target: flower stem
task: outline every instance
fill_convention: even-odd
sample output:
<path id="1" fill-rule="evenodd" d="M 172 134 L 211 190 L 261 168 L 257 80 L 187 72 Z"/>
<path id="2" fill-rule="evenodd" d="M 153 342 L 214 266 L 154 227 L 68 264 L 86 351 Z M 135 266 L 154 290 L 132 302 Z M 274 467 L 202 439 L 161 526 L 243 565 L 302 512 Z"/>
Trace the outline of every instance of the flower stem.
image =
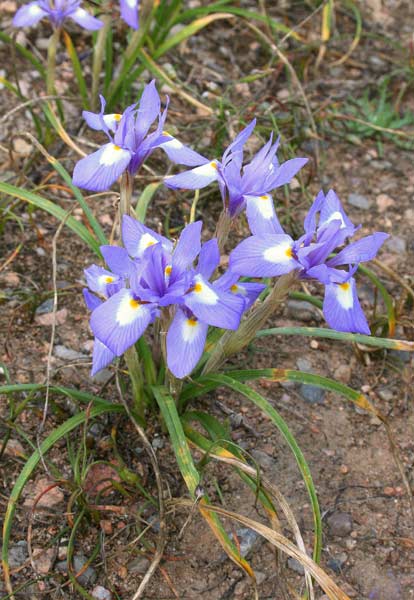
<path id="1" fill-rule="evenodd" d="M 135 345 L 132 345 L 124 354 L 124 355 L 132 385 L 135 408 L 139 416 L 144 417 L 146 398 L 144 392 L 144 379 L 141 365 Z M 131 202 L 133 182 L 132 176 L 126 171 L 122 176 L 120 187 L 120 202 L 119 206 L 120 224 L 121 232 L 122 230 L 122 218 L 124 214 L 129 215 L 131 210 Z"/>
<path id="2" fill-rule="evenodd" d="M 238 352 L 247 346 L 254 338 L 257 331 L 262 328 L 266 321 L 275 311 L 285 299 L 297 279 L 297 273 L 293 271 L 289 273 L 281 276 L 265 300 L 255 308 L 251 312 L 241 324 L 237 331 L 229 331 L 225 333 L 219 341 L 206 363 L 202 372 L 203 376 L 204 375 L 217 369 L 229 356 Z"/>
<path id="3" fill-rule="evenodd" d="M 96 111 L 98 107 L 98 99 L 100 80 L 107 38 L 111 25 L 111 17 L 109 14 L 104 16 L 100 19 L 105 23 L 98 32 L 95 46 L 93 52 L 92 77 L 91 104 L 92 110 Z M 107 3 L 103 5 L 103 9 L 110 8 Z"/>
<path id="4" fill-rule="evenodd" d="M 55 83 L 56 73 L 56 59 L 57 47 L 59 40 L 61 30 L 58 26 L 54 31 L 50 38 L 48 47 L 47 60 L 46 80 L 47 90 L 47 95 L 55 95 L 56 93 Z"/>

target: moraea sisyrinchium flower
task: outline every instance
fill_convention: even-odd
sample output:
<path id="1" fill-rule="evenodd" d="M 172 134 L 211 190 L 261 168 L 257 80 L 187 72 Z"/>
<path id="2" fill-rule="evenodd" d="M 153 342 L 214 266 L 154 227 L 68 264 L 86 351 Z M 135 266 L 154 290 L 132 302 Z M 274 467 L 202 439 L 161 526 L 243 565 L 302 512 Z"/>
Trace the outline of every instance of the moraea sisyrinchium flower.
<path id="1" fill-rule="evenodd" d="M 378 232 L 348 244 L 334 256 L 330 256 L 333 251 L 344 244 L 357 230 L 348 218 L 336 194 L 331 189 L 326 196 L 320 191 L 304 221 L 305 234 L 296 242 L 283 231 L 275 215 L 271 220 L 273 231 L 269 233 L 270 226 L 261 227 L 263 222 L 261 216 L 254 224 L 252 228 L 254 235 L 242 241 L 231 253 L 229 265 L 231 271 L 243 276 L 262 277 L 275 277 L 297 269 L 301 278 L 318 280 L 325 285 L 323 312 L 327 322 L 334 330 L 370 334 L 368 324 L 357 297 L 355 280 L 353 276 L 360 263 L 373 259 L 384 242 L 388 237 L 387 233 Z M 337 268 L 341 266 L 347 267 L 347 270 Z"/>
<path id="2" fill-rule="evenodd" d="M 95 337 L 92 374 L 109 364 L 115 356 L 120 356 L 142 336 L 148 326 L 159 316 L 163 316 L 164 322 L 170 322 L 166 339 L 167 363 L 170 370 L 175 376 L 181 378 L 189 374 L 194 369 L 202 355 L 209 325 L 226 329 L 237 329 L 243 312 L 250 307 L 264 288 L 261 284 L 237 283 L 237 275 L 222 276 L 215 281 L 209 282 L 221 261 L 216 238 L 202 245 L 200 240 L 202 223 L 198 221 L 185 227 L 175 246 L 168 239 L 153 231 L 129 216 L 123 216 L 122 235 L 125 247 L 103 246 L 101 250 L 110 271 L 94 265 L 85 271 L 89 290 L 83 291 L 88 307 L 92 308 L 91 327 Z M 91 292 L 98 294 L 104 298 L 103 302 Z"/>
<path id="3" fill-rule="evenodd" d="M 61 27 L 64 21 L 69 18 L 85 29 L 93 31 L 100 29 L 103 25 L 102 21 L 94 17 L 81 7 L 81 0 L 36 0 L 21 7 L 16 13 L 13 19 L 13 25 L 17 27 L 25 27 L 37 24 L 42 18 L 47 17 L 55 28 Z"/>
<path id="4" fill-rule="evenodd" d="M 132 28 L 138 31 L 139 27 L 139 0 L 120 0 L 120 10 L 122 19 Z"/>
<path id="5" fill-rule="evenodd" d="M 162 112 L 160 98 L 153 81 L 145 87 L 139 103 L 131 105 L 121 114 L 104 114 L 106 102 L 101 95 L 101 109 L 100 113 L 83 112 L 83 116 L 90 127 L 94 129 L 103 131 L 109 139 L 109 143 L 105 144 L 97 151 L 81 160 L 76 164 L 73 175 L 73 183 L 82 188 L 94 191 L 106 191 L 126 170 L 133 176 L 143 163 L 156 148 L 162 148 L 171 160 L 178 163 L 190 166 L 203 162 L 204 158 L 196 152 L 187 147 L 164 131 L 164 125 L 167 114 L 167 106 Z M 151 126 L 156 122 L 155 129 L 150 132 Z"/>
<path id="6" fill-rule="evenodd" d="M 306 163 L 308 159 L 302 158 L 295 158 L 279 164 L 276 154 L 279 144 L 279 138 L 273 145 L 271 136 L 269 140 L 258 152 L 249 163 L 243 166 L 243 147 L 253 131 L 256 122 L 254 119 L 247 127 L 240 132 L 224 153 L 221 161 L 215 159 L 211 161 L 205 158 L 205 163 L 191 170 L 172 176 L 166 177 L 164 181 L 165 185 L 173 189 L 200 189 L 214 181 L 218 182 L 225 209 L 229 211 L 231 217 L 235 216 L 246 207 L 248 221 L 251 215 L 263 214 L 265 224 L 270 222 L 270 218 L 274 214 L 273 203 L 270 195 L 271 191 L 289 182 Z"/>

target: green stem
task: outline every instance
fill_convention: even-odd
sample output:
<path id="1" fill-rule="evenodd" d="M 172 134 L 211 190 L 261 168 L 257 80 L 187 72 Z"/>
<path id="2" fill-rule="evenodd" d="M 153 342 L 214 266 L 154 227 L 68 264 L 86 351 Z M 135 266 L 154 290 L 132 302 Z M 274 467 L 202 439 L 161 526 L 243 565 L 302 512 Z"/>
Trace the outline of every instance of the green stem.
<path id="1" fill-rule="evenodd" d="M 57 27 L 54 31 L 50 39 L 48 47 L 47 60 L 47 70 L 46 74 L 47 92 L 48 95 L 55 95 L 56 93 L 55 85 L 56 71 L 56 57 L 57 47 L 59 40 L 61 29 Z"/>
<path id="2" fill-rule="evenodd" d="M 93 111 L 96 111 L 98 107 L 98 99 L 100 79 L 105 51 L 106 41 L 111 25 L 111 19 L 110 15 L 105 15 L 100 19 L 105 23 L 97 33 L 97 38 L 93 53 L 92 78 L 91 105 Z M 105 10 L 108 4 L 104 4 L 103 9 Z"/>

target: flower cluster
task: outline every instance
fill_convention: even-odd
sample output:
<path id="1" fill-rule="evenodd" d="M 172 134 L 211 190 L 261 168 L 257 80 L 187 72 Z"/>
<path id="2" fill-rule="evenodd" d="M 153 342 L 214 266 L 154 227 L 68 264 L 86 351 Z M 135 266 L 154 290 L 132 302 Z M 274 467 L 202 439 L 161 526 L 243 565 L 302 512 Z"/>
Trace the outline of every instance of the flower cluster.
<path id="1" fill-rule="evenodd" d="M 334 191 L 330 190 L 326 196 L 322 191 L 317 196 L 304 221 L 304 233 L 296 242 L 284 232 L 275 214 L 270 215 L 267 208 L 261 209 L 258 203 L 257 210 L 260 215 L 252 229 L 253 235 L 240 243 L 230 254 L 230 269 L 238 275 L 257 277 L 275 277 L 297 269 L 300 278 L 307 279 L 315 279 L 325 285 L 325 294 L 323 306 L 324 317 L 331 327 L 339 331 L 369 334 L 370 330 L 357 296 L 354 274 L 360 263 L 373 259 L 381 246 L 388 237 L 386 233 L 378 232 L 348 244 L 337 255 L 331 256 L 335 249 L 343 245 L 359 229 L 351 223 Z M 343 265 L 348 269 L 337 269 Z"/>
<path id="2" fill-rule="evenodd" d="M 35 25 L 46 16 L 55 28 L 60 28 L 66 19 L 70 18 L 83 28 L 92 31 L 100 29 L 103 25 L 102 21 L 94 17 L 81 7 L 81 0 L 36 0 L 19 8 L 13 19 L 13 25 L 17 27 L 25 27 Z"/>
<path id="3" fill-rule="evenodd" d="M 120 356 L 142 336 L 148 325 L 158 318 L 162 319 L 163 327 L 168 327 L 166 342 L 167 366 L 178 379 L 188 375 L 196 366 L 203 352 L 209 325 L 225 329 L 237 330 L 243 312 L 251 306 L 265 286 L 261 284 L 239 282 L 237 275 L 228 272 L 211 283 L 210 281 L 220 262 L 219 249 L 215 238 L 201 245 L 201 221 L 193 223 L 184 228 L 176 245 L 134 219 L 125 215 L 122 224 L 122 235 L 125 248 L 112 246 L 101 246 L 102 254 L 110 270 L 94 265 L 84 271 L 89 289 L 84 289 L 84 296 L 88 307 L 92 310 L 91 327 L 95 336 L 92 375 L 109 364 L 115 356 Z"/>
<path id="4" fill-rule="evenodd" d="M 145 86 L 140 101 L 128 107 L 123 114 L 104 114 L 106 104 L 105 99 L 101 96 L 101 113 L 92 113 L 88 111 L 83 111 L 83 116 L 90 127 L 96 130 L 103 131 L 110 140 L 97 151 L 81 160 L 76 164 L 73 175 L 74 184 L 85 189 L 95 191 L 106 191 L 126 170 L 133 176 L 143 163 L 155 149 L 161 148 L 173 162 L 191 166 L 202 163 L 205 159 L 201 155 L 187 147 L 163 130 L 167 114 L 168 100 L 166 107 L 162 112 L 160 98 L 155 86 L 155 80 Z M 156 121 L 155 129 L 150 131 L 151 127 Z"/>

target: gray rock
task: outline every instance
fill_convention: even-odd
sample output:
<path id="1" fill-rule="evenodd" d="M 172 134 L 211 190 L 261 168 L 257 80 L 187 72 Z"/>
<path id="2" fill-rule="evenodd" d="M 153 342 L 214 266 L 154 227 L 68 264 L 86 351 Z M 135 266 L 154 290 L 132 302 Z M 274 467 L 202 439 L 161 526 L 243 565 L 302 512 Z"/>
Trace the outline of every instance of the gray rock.
<path id="1" fill-rule="evenodd" d="M 352 206 L 353 206 L 362 210 L 367 210 L 371 207 L 372 203 L 369 199 L 364 196 L 359 194 L 351 193 L 348 197 L 348 203 Z"/>
<path id="2" fill-rule="evenodd" d="M 97 600 L 112 600 L 113 596 L 111 591 L 99 585 L 96 585 L 92 591 L 91 595 Z"/>
<path id="3" fill-rule="evenodd" d="M 301 384 L 299 392 L 303 399 L 310 404 L 323 404 L 326 393 L 324 389 L 311 385 L 305 384 Z"/>
<path id="4" fill-rule="evenodd" d="M 14 545 L 10 546 L 9 551 L 9 565 L 12 569 L 20 566 L 25 563 L 28 558 L 27 542 L 22 540 L 18 542 Z"/>
<path id="5" fill-rule="evenodd" d="M 241 528 L 236 531 L 237 538 L 240 546 L 240 553 L 243 558 L 247 557 L 254 549 L 258 542 L 262 540 L 258 533 L 249 528 Z"/>
<path id="6" fill-rule="evenodd" d="M 388 161 L 384 160 L 372 160 L 370 164 L 375 170 L 382 171 L 392 169 L 392 163 Z"/>
<path id="7" fill-rule="evenodd" d="M 308 359 L 300 357 L 296 361 L 297 368 L 301 371 L 309 373 L 313 372 L 311 363 Z"/>
<path id="8" fill-rule="evenodd" d="M 111 378 L 113 374 L 113 373 L 110 369 L 104 368 L 97 373 L 92 377 L 92 381 L 100 385 L 105 385 Z"/>
<path id="9" fill-rule="evenodd" d="M 339 559 L 336 556 L 335 558 L 331 558 L 327 561 L 327 565 L 334 573 L 338 575 L 341 574 L 344 562 Z"/>
<path id="10" fill-rule="evenodd" d="M 321 322 L 322 318 L 319 312 L 316 307 L 305 301 L 290 299 L 287 304 L 287 311 L 289 316 L 300 321 L 307 322 L 314 321 Z"/>
<path id="11" fill-rule="evenodd" d="M 276 464 L 274 459 L 266 453 L 259 450 L 252 450 L 251 453 L 252 456 L 259 466 L 263 467 L 265 469 L 270 470 L 275 467 Z"/>
<path id="12" fill-rule="evenodd" d="M 68 361 L 84 360 L 88 358 L 82 353 L 78 352 L 63 345 L 56 345 L 54 349 L 54 355 L 58 358 Z"/>
<path id="13" fill-rule="evenodd" d="M 152 442 L 152 446 L 155 450 L 163 448 L 165 443 L 164 439 L 161 437 L 157 436 L 156 438 L 155 436 Z"/>
<path id="14" fill-rule="evenodd" d="M 400 361 L 404 363 L 409 363 L 412 357 L 412 356 L 410 352 L 406 352 L 399 350 L 389 350 L 389 355 L 398 361 Z"/>
<path id="15" fill-rule="evenodd" d="M 397 253 L 405 253 L 407 249 L 407 245 L 406 240 L 400 237 L 393 235 L 387 240 L 386 247 L 386 249 L 392 252 Z"/>
<path id="16" fill-rule="evenodd" d="M 352 531 L 353 527 L 353 521 L 351 515 L 348 513 L 338 511 L 329 516 L 327 520 L 329 528 L 330 533 L 334 536 L 345 537 Z"/>
<path id="17" fill-rule="evenodd" d="M 292 557 L 288 557 L 287 564 L 288 568 L 292 570 L 301 575 L 303 575 L 305 571 L 303 565 L 296 559 Z"/>
<path id="18" fill-rule="evenodd" d="M 81 585 L 86 586 L 92 585 L 96 582 L 97 576 L 96 571 L 89 565 L 87 568 L 77 579 Z M 82 554 L 76 554 L 73 558 L 72 566 L 75 574 L 79 572 L 87 561 L 87 558 Z M 67 560 L 63 560 L 56 564 L 56 571 L 63 573 L 68 573 L 68 565 Z"/>
<path id="19" fill-rule="evenodd" d="M 143 557 L 138 557 L 132 561 L 128 564 L 128 568 L 129 572 L 138 574 L 143 575 L 147 572 L 148 568 L 149 568 L 150 562 L 147 558 Z"/>
<path id="20" fill-rule="evenodd" d="M 35 311 L 35 315 L 40 315 L 50 313 L 53 311 L 53 306 L 54 302 L 53 298 L 49 298 L 38 306 Z"/>

